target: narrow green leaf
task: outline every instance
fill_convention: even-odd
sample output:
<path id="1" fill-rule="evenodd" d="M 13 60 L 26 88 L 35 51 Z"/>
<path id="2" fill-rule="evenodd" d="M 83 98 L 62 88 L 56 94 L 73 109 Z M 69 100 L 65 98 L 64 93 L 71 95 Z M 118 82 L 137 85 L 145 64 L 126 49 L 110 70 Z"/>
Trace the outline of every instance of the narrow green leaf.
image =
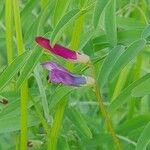
<path id="1" fill-rule="evenodd" d="M 43 53 L 43 50 L 39 49 L 38 50 L 36 49 L 34 50 L 33 50 L 25 65 L 22 70 L 20 75 L 17 81 L 17 87 L 20 87 L 25 80 L 29 77 L 35 66 L 38 62 Z"/>
<path id="2" fill-rule="evenodd" d="M 74 9 L 70 11 L 64 15 L 58 23 L 56 27 L 55 27 L 51 37 L 52 43 L 55 43 L 59 37 L 63 29 L 74 19 L 79 12 L 81 10 L 77 9 Z"/>
<path id="3" fill-rule="evenodd" d="M 70 1 L 71 0 L 62 0 L 64 1 L 60 0 L 57 0 L 54 13 L 53 15 L 53 19 L 54 27 L 56 25 L 62 16 L 63 16 L 67 9 L 69 5 Z"/>
<path id="4" fill-rule="evenodd" d="M 137 41 L 136 41 L 129 46 L 126 50 L 118 59 L 114 65 L 109 75 L 109 79 L 112 81 L 119 73 L 133 58 L 135 58 L 138 53 L 145 47 L 146 43 L 146 41 L 142 39 L 141 39 Z"/>
<path id="5" fill-rule="evenodd" d="M 148 124 L 147 122 L 147 124 L 140 136 L 137 142 L 136 150 L 146 150 L 146 148 L 148 144 L 150 141 L 150 133 L 149 135 L 150 127 L 150 120 Z"/>
<path id="6" fill-rule="evenodd" d="M 142 37 L 143 38 L 148 38 L 150 35 L 150 25 L 149 25 L 143 30 Z"/>
<path id="7" fill-rule="evenodd" d="M 116 0 L 111 0 L 111 1 L 106 8 L 105 13 L 105 27 L 107 38 L 109 44 L 113 47 L 117 45 L 117 36 L 116 21 L 116 13 L 115 15 L 116 11 Z"/>
<path id="8" fill-rule="evenodd" d="M 101 15 L 103 11 L 106 6 L 106 4 L 110 1 L 108 0 L 97 0 L 95 7 L 95 9 L 93 19 L 94 28 L 96 29 L 98 25 L 100 18 Z"/>
<path id="9" fill-rule="evenodd" d="M 127 45 L 127 46 L 137 40 L 141 39 L 141 35 L 143 31 L 144 30 L 139 29 L 141 30 L 132 30 L 118 31 L 117 34 L 118 40 L 118 44 Z M 96 45 L 106 44 L 108 45 L 107 39 L 106 35 L 100 35 L 102 36 L 95 37 L 93 40 L 93 44 Z"/>
<path id="10" fill-rule="evenodd" d="M 114 48 L 113 48 L 109 54 L 104 61 L 102 65 L 102 67 L 100 71 L 100 73 L 98 78 L 99 84 L 102 88 L 103 87 L 107 80 L 110 72 L 112 68 L 116 61 L 122 53 L 124 49 L 124 47 L 122 46 L 118 46 Z"/>
<path id="11" fill-rule="evenodd" d="M 150 79 L 149 79 L 144 82 L 140 84 L 135 88 L 133 89 L 132 94 L 133 96 L 138 97 L 142 97 L 142 96 L 150 94 Z"/>
<path id="12" fill-rule="evenodd" d="M 71 88 L 67 86 L 60 86 L 60 88 L 59 86 L 57 90 L 56 88 L 56 90 L 52 95 L 52 101 L 50 103 L 50 108 L 49 109 L 51 110 L 55 108 L 59 102 L 63 100 L 63 96 L 64 97 L 69 94 L 69 93 L 73 91 L 73 88 Z"/>
<path id="13" fill-rule="evenodd" d="M 75 19 L 83 15 L 93 8 L 93 5 L 94 7 L 95 3 L 90 4 L 92 5 L 87 6 L 87 7 L 80 10 L 81 9 L 74 9 L 65 14 L 60 20 L 54 29 L 51 37 L 52 43 L 52 44 L 56 43 L 60 36 L 61 36 L 63 29 L 64 29 Z"/>
<path id="14" fill-rule="evenodd" d="M 48 4 L 47 5 L 41 12 L 38 18 L 37 17 L 37 21 L 34 22 L 36 23 L 34 23 L 36 27 L 37 26 L 37 30 L 37 34 L 41 35 L 44 34 L 44 29 L 45 21 L 46 23 L 49 16 L 49 14 L 51 14 L 53 10 L 55 2 L 54 4 L 54 1 L 52 1 Z M 38 21 L 38 27 L 37 24 L 37 23 Z M 32 24 L 31 28 L 33 26 Z"/>
<path id="15" fill-rule="evenodd" d="M 132 131 L 137 129 L 143 126 L 145 126 L 150 119 L 150 115 L 148 114 L 143 114 L 145 115 L 140 115 L 133 118 L 124 122 L 125 123 L 121 123 L 117 128 L 117 132 L 122 134 L 129 135 L 128 131 Z"/>
<path id="16" fill-rule="evenodd" d="M 94 36 L 94 31 L 92 30 L 86 33 L 81 35 L 80 42 L 79 47 L 78 45 L 79 48 L 78 49 L 82 50 L 86 45 L 92 38 L 93 34 Z"/>
<path id="17" fill-rule="evenodd" d="M 128 30 L 142 29 L 145 28 L 146 25 L 141 22 L 138 20 L 133 18 L 121 17 L 116 17 L 117 25 L 117 27 Z"/>
<path id="18" fill-rule="evenodd" d="M 139 79 L 140 80 L 137 80 L 131 84 L 120 93 L 118 97 L 116 97 L 113 101 L 112 99 L 112 103 L 109 105 L 108 110 L 110 113 L 114 112 L 114 111 L 126 102 L 127 102 L 130 97 L 132 96 L 131 94 L 133 89 L 135 88 L 140 84 L 144 82 L 148 79 L 150 78 L 150 73 L 147 74 Z"/>
<path id="19" fill-rule="evenodd" d="M 16 131 L 20 130 L 20 115 L 15 116 L 17 115 L 15 114 L 11 116 L 6 118 L 0 118 L 0 123 L 1 121 L 0 126 L 0 134 L 10 132 Z M 39 120 L 37 119 L 38 118 L 30 114 L 29 118 L 28 119 L 28 127 L 31 127 L 37 125 L 39 122 Z"/>
<path id="20" fill-rule="evenodd" d="M 81 113 L 75 109 L 74 108 L 70 108 L 69 110 L 68 108 L 68 113 L 67 113 L 70 119 L 76 126 L 82 134 L 89 138 L 92 138 L 92 134 L 88 126 L 87 125 L 87 124 L 84 119 Z"/>
<path id="21" fill-rule="evenodd" d="M 0 92 L 7 84 L 20 70 L 23 66 L 27 60 L 28 57 L 30 53 L 28 52 L 24 52 L 23 54 L 19 56 L 5 69 L 0 76 Z"/>
<path id="22" fill-rule="evenodd" d="M 50 122 L 50 118 L 49 113 L 48 104 L 46 95 L 43 83 L 42 84 L 42 80 L 40 74 L 41 68 L 39 63 L 35 68 L 34 70 L 34 74 L 36 81 L 38 85 L 39 90 L 42 100 L 41 99 L 42 102 L 44 114 L 47 121 Z"/>

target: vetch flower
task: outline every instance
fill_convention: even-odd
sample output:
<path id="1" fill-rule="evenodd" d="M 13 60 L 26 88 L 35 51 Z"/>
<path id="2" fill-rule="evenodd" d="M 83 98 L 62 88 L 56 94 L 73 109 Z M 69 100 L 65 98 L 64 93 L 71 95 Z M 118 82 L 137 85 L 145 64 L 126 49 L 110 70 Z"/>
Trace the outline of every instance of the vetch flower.
<path id="1" fill-rule="evenodd" d="M 66 85 L 77 86 L 90 86 L 94 85 L 95 81 L 92 77 L 88 77 L 80 75 L 75 74 L 69 71 L 60 65 L 52 61 L 48 61 L 43 63 L 42 64 L 43 68 L 44 67 L 48 70 L 49 70 L 48 80 L 55 83 L 61 83 Z"/>
<path id="2" fill-rule="evenodd" d="M 64 47 L 58 44 L 56 44 L 52 47 L 49 39 L 47 39 L 41 36 L 37 36 L 35 39 L 35 40 L 39 45 L 55 54 L 64 58 L 67 59 L 80 62 L 82 63 L 86 63 L 90 61 L 89 55 L 88 57 L 86 54 L 85 54 L 71 50 L 71 49 Z"/>

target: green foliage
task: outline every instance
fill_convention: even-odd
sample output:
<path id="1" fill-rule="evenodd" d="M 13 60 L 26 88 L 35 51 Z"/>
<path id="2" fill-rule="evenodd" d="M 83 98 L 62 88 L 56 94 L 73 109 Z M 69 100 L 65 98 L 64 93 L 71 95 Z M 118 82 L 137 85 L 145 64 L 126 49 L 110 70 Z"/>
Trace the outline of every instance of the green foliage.
<path id="1" fill-rule="evenodd" d="M 0 149 L 5 150 L 17 149 L 20 144 L 20 132 L 22 133 L 23 142 L 26 148 L 27 142 L 23 135 L 28 135 L 27 140 L 37 140 L 43 144 L 36 144 L 30 149 L 43 150 L 49 149 L 68 150 L 84 149 L 87 150 L 113 150 L 117 147 L 109 131 L 105 125 L 112 120 L 114 130 L 123 150 L 150 150 L 150 113 L 150 50 L 150 0 L 144 0 L 62 0 L 42 0 L 38 1 L 34 0 L 14 0 L 11 2 L 8 0 L 1 0 L 0 3 L 0 97 Z M 55 55 L 50 53 L 36 44 L 34 37 L 38 35 L 44 36 L 50 39 L 51 44 L 60 43 L 65 46 L 88 54 L 95 68 L 97 83 L 100 88 L 96 91 L 101 90 L 102 99 L 106 110 L 110 114 L 110 119 L 103 118 L 103 114 L 99 109 L 94 87 L 74 87 L 51 83 L 46 80 L 48 73 L 39 63 L 49 60 L 55 61 L 74 72 L 81 75 L 92 76 L 92 72 L 89 64 L 72 63 L 70 60 L 65 60 Z M 24 118 L 28 120 L 24 130 L 23 126 Z M 3 102 L 7 99 L 8 103 Z"/>

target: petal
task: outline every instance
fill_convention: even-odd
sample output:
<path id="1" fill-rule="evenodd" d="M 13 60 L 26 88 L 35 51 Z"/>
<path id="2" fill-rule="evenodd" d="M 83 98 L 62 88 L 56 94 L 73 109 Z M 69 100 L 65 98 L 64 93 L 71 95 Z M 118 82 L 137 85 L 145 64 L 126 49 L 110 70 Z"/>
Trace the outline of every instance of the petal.
<path id="1" fill-rule="evenodd" d="M 77 55 L 76 52 L 68 48 L 66 48 L 58 44 L 55 44 L 53 48 L 53 52 L 58 55 L 64 58 L 69 59 L 76 60 L 77 59 Z"/>
<path id="2" fill-rule="evenodd" d="M 52 47 L 50 44 L 50 40 L 45 38 L 41 36 L 37 36 L 35 39 L 36 42 L 40 45 L 46 49 L 50 50 L 51 52 L 57 55 L 67 59 L 71 59 L 76 60 L 77 58 L 77 53 L 74 51 L 68 48 L 66 48 L 58 44 L 56 44 Z"/>
<path id="3" fill-rule="evenodd" d="M 40 45 L 46 49 L 51 50 L 50 42 L 51 41 L 47 39 L 40 36 L 37 36 L 35 39 L 36 42 Z"/>
<path id="4" fill-rule="evenodd" d="M 51 71 L 53 69 L 58 69 L 66 72 L 70 72 L 62 66 L 52 61 L 46 61 L 48 62 L 42 62 L 44 63 L 40 64 L 48 70 Z"/>
<path id="5" fill-rule="evenodd" d="M 61 70 L 55 69 L 54 69 L 50 71 L 49 74 L 49 80 L 56 83 L 62 83 L 66 85 L 79 86 L 86 84 L 86 78 L 82 76 L 76 75 L 69 72 L 65 72 Z"/>

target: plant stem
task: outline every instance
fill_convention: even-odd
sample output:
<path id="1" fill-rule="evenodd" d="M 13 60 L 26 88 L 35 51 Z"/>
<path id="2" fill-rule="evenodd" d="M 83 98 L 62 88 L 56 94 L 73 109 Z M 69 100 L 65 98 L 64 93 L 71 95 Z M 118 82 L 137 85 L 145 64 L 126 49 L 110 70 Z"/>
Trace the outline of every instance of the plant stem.
<path id="1" fill-rule="evenodd" d="M 21 123 L 21 128 L 20 145 L 20 149 L 22 150 L 26 150 L 27 148 L 27 120 L 28 112 L 27 108 L 28 104 L 28 83 L 29 82 L 25 81 L 22 86 L 21 89 L 21 121 L 20 119 Z M 22 34 L 22 31 L 20 18 L 19 1 L 17 0 L 13 0 L 14 15 L 16 31 L 16 36 L 18 52 L 19 55 L 23 53 L 24 49 Z"/>
<path id="2" fill-rule="evenodd" d="M 58 137 L 60 132 L 61 126 L 62 121 L 66 105 L 67 104 L 66 97 L 64 97 L 64 99 L 58 104 L 58 108 L 56 109 L 55 116 L 54 120 L 53 125 L 50 131 L 51 131 L 48 136 L 48 150 L 55 150 L 57 146 Z"/>
<path id="3" fill-rule="evenodd" d="M 117 150 L 121 150 L 122 149 L 119 141 L 116 134 L 114 129 L 110 118 L 108 112 L 107 112 L 103 103 L 101 94 L 99 86 L 97 83 L 97 81 L 95 84 L 95 85 L 94 87 L 96 96 L 99 106 L 100 111 L 101 111 L 104 118 L 106 122 L 106 126 L 110 132 L 112 136 L 112 138 L 115 144 Z M 92 70 L 93 77 L 95 80 L 96 81 L 96 75 L 95 70 L 95 69 L 92 63 L 90 61 L 90 67 Z"/>
<path id="4" fill-rule="evenodd" d="M 7 57 L 8 65 L 12 62 L 13 58 L 13 33 L 12 29 L 13 31 L 12 26 L 12 1 L 10 0 L 6 0 L 5 3 L 5 17 L 6 33 L 6 39 L 7 53 Z"/>
<path id="5" fill-rule="evenodd" d="M 27 118 L 28 114 L 27 116 L 28 112 L 27 110 L 28 108 L 27 109 L 28 101 L 28 85 L 27 81 L 25 81 L 22 86 L 21 89 L 21 130 L 20 149 L 22 150 L 26 150 L 27 148 L 27 119 L 28 117 Z"/>

